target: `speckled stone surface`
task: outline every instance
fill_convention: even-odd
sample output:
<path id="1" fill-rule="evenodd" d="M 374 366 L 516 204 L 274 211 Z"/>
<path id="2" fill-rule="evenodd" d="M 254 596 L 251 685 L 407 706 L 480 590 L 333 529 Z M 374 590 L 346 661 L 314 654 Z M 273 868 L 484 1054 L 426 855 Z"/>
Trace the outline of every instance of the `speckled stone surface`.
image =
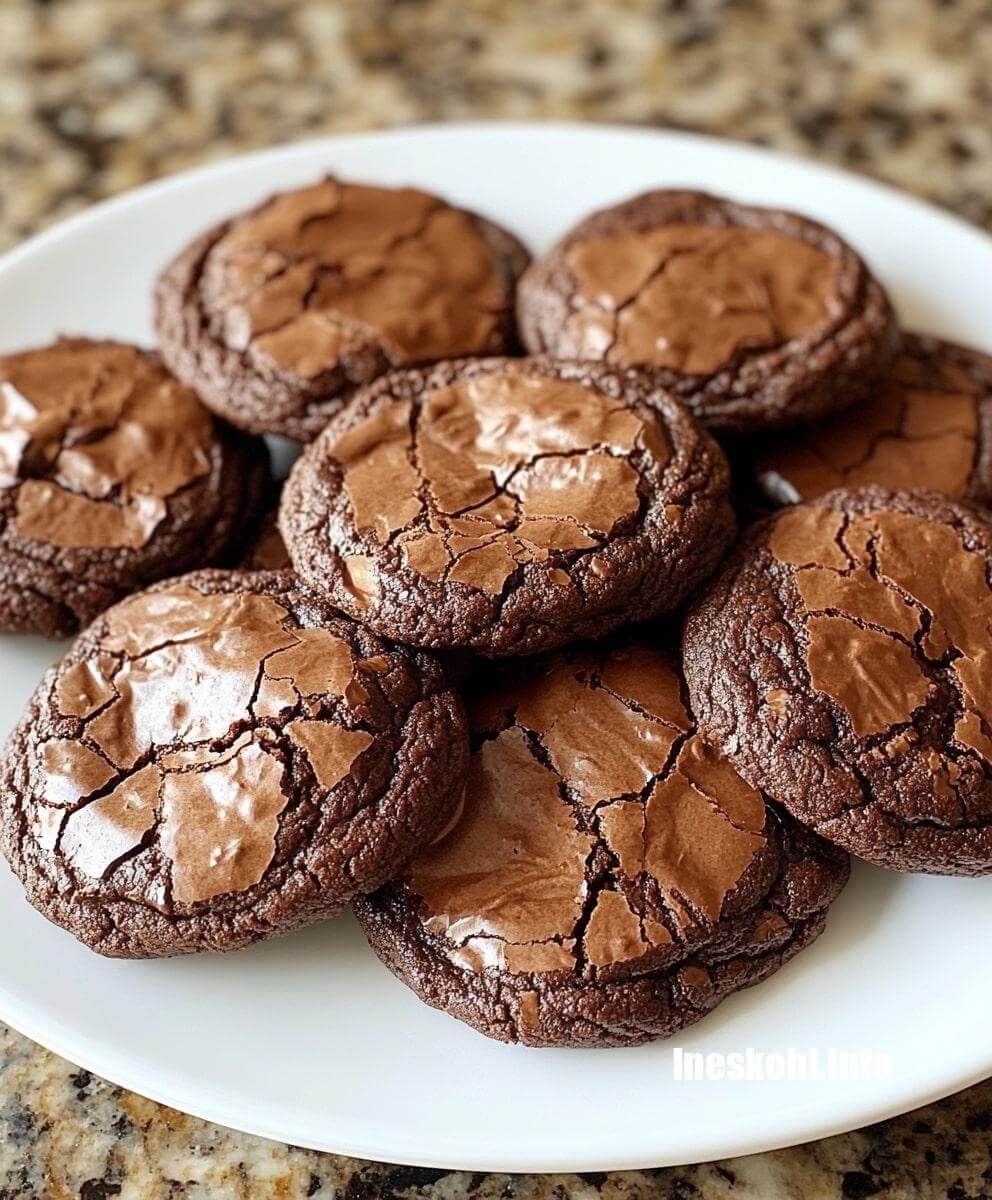
<path id="1" fill-rule="evenodd" d="M 321 134 L 418 121 L 482 117 L 590 119 L 673 125 L 758 141 L 864 170 L 948 205 L 975 221 L 992 225 L 992 27 L 988 0 L 533 0 L 52 0 L 0 0 L 0 244 L 10 244 L 43 225 L 152 177 L 254 147 Z"/>
<path id="2" fill-rule="evenodd" d="M 808 1200 L 923 1197 L 971 1200 L 992 1195 L 992 1082 L 925 1110 L 858 1132 L 790 1150 L 698 1166 L 644 1172 L 542 1176 L 484 1175 L 387 1166 L 297 1149 L 236 1133 L 157 1105 L 102 1081 L 0 1027 L 0 1198 L 103 1200 L 113 1195 L 128 1200 L 229 1200 L 264 1197 L 354 1200 L 598 1200 Z"/>
<path id="3" fill-rule="evenodd" d="M 0 0 L 0 249 L 99 199 L 155 177 L 251 148 L 327 133 L 422 121 L 487 117 L 611 120 L 683 127 L 760 142 L 865 171 L 943 204 L 992 228 L 992 5 L 983 0 L 516 0 Z M 732 1197 L 744 1200 L 933 1197 L 961 1200 L 992 1196 L 992 1082 L 895 1121 L 798 1149 L 692 1168 L 601 1176 L 477 1176 L 381 1166 L 289 1148 L 215 1127 L 114 1088 L 0 1027 L 0 1200 L 301 1197 L 529 1200 Z"/>

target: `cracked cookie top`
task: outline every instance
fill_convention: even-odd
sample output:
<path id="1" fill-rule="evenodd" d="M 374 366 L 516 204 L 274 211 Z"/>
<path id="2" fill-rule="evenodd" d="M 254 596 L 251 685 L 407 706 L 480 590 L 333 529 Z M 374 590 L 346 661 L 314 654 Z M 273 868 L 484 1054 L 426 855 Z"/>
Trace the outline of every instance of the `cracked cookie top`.
<path id="1" fill-rule="evenodd" d="M 944 500 L 934 493 L 892 493 L 867 489 L 832 492 L 816 501 L 791 507 L 757 526 L 710 592 L 690 616 L 685 638 L 685 665 L 694 707 L 705 731 L 722 744 L 748 778 L 825 836 L 864 858 L 898 869 L 974 875 L 992 870 L 992 690 L 987 681 L 992 652 L 992 529 L 977 511 Z"/>
<path id="2" fill-rule="evenodd" d="M 267 473 L 267 457 L 262 444 L 222 428 L 194 394 L 166 371 L 154 356 L 122 343 L 64 339 L 56 344 L 0 357 L 0 612 L 0 623 L 11 629 L 67 634 L 119 596 L 166 573 L 210 562 L 240 535 L 241 521 L 254 519 Z"/>
<path id="3" fill-rule="evenodd" d="M 754 463 L 755 476 L 766 496 L 783 505 L 809 499 L 836 488 L 876 484 L 887 489 L 922 488 L 988 504 L 992 498 L 992 357 L 932 338 L 905 335 L 900 355 L 872 393 L 856 410 L 785 436 L 761 453 Z"/>
<path id="4" fill-rule="evenodd" d="M 474 647 L 496 653 L 530 652 L 670 608 L 713 563 L 729 537 L 726 468 L 717 449 L 673 399 L 654 396 L 652 405 L 609 369 L 538 361 L 486 360 L 442 365 L 433 371 L 391 375 L 357 398 L 298 461 L 285 488 L 280 520 L 294 566 L 309 583 L 382 633 L 419 644 Z"/>
<path id="5" fill-rule="evenodd" d="M 0 487 L 14 491 L 13 527 L 18 536 L 59 546 L 136 549 L 146 544 L 167 515 L 167 498 L 210 471 L 215 438 L 213 419 L 194 395 L 138 349 L 124 344 L 64 341 L 52 346 L 0 358 Z"/>
<path id="6" fill-rule="evenodd" d="M 856 399 L 842 390 L 852 384 L 865 387 L 857 372 L 869 374 L 889 357 L 894 330 L 886 299 L 853 251 L 828 229 L 791 214 L 743 206 L 699 193 L 658 190 L 589 217 L 527 271 L 520 285 L 519 314 L 524 342 L 531 351 L 605 362 L 640 370 L 655 381 L 676 388 L 706 423 L 722 431 L 743 433 L 807 420 L 816 412 L 840 408 Z M 858 358 L 858 371 L 846 357 L 852 353 Z"/>
<path id="7" fill-rule="evenodd" d="M 577 240 L 565 254 L 565 264 L 578 284 L 574 310 L 567 323 L 564 348 L 575 356 L 625 364 L 657 364 L 688 374 L 710 374 L 728 365 L 741 351 L 776 347 L 826 326 L 840 304 L 836 261 L 818 248 L 771 230 L 676 223 L 642 232 L 618 233 Z"/>
<path id="8" fill-rule="evenodd" d="M 805 886 L 803 904 L 784 898 L 780 883 L 792 870 L 796 851 L 787 829 L 721 755 L 699 737 L 683 699 L 681 681 L 666 655 L 638 643 L 605 650 L 565 652 L 527 670 L 523 678 L 489 687 L 469 704 L 474 746 L 462 813 L 440 840 L 414 859 L 403 880 L 368 901 L 358 915 L 364 921 L 375 908 L 400 926 L 401 945 L 413 928 L 416 951 L 433 955 L 451 980 L 451 1003 L 492 985 L 492 976 L 509 981 L 525 1039 L 537 1039 L 542 1005 L 552 1014 L 569 990 L 584 985 L 608 995 L 613 984 L 647 975 L 700 996 L 713 986 L 706 952 L 719 943 L 723 960 L 781 952 L 809 912 L 827 903 L 819 892 L 824 880 Z M 843 866 L 829 857 L 828 875 L 843 876 Z"/>
<path id="9" fill-rule="evenodd" d="M 4 847 L 40 909 L 102 952 L 127 955 L 164 954 L 202 948 L 229 948 L 334 912 L 361 890 L 375 886 L 443 824 L 457 795 L 465 741 L 460 706 L 428 659 L 388 647 L 300 593 L 286 575 L 215 572 L 188 576 L 135 596 L 109 610 L 42 684 L 8 750 Z M 422 755 L 426 758 L 415 779 L 408 770 Z"/>
<path id="10" fill-rule="evenodd" d="M 448 941 L 451 960 L 477 972 L 491 965 L 516 973 L 623 967 L 656 950 L 674 953 L 688 928 L 717 924 L 746 875 L 765 875 L 769 857 L 765 801 L 693 733 L 675 672 L 660 653 L 642 647 L 603 655 L 569 655 L 526 684 L 498 689 L 469 711 L 473 730 L 482 741 L 471 762 L 462 817 L 443 840 L 414 860 L 408 879 L 428 928 Z"/>
<path id="11" fill-rule="evenodd" d="M 527 257 L 517 242 L 498 228 L 429 194 L 412 189 L 366 186 L 328 178 L 313 186 L 281 194 L 203 237 L 168 269 L 160 287 L 159 315 L 164 354 L 184 378 L 195 372 L 209 402 L 235 422 L 257 431 L 284 433 L 309 441 L 335 408 L 334 398 L 392 367 L 512 349 L 513 284 Z M 191 324 L 194 313 L 203 325 L 199 334 Z M 225 381 L 237 394 L 223 398 Z"/>

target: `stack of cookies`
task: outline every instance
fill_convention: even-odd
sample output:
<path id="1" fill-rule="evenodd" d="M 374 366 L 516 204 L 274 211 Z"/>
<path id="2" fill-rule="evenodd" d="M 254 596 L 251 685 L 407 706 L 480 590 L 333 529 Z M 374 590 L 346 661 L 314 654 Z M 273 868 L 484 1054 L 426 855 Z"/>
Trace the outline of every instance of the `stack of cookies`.
<path id="1" fill-rule="evenodd" d="M 266 202 L 202 234 L 163 271 L 155 292 L 158 351 L 78 338 L 0 358 L 0 625 L 9 632 L 79 637 L 43 680 L 8 743 L 2 767 L 2 848 L 35 907 L 100 953 L 127 958 L 232 949 L 354 909 L 375 953 L 424 1000 L 493 1037 L 533 1045 L 625 1045 L 673 1034 L 735 991 L 765 979 L 818 935 L 856 855 L 889 870 L 975 875 L 992 872 L 992 501 L 992 359 L 897 327 L 885 292 L 850 245 L 816 222 L 689 191 L 656 191 L 588 217 L 537 262 L 501 227 L 422 192 L 327 180 Z M 280 493 L 270 474 L 264 434 L 305 444 Z"/>

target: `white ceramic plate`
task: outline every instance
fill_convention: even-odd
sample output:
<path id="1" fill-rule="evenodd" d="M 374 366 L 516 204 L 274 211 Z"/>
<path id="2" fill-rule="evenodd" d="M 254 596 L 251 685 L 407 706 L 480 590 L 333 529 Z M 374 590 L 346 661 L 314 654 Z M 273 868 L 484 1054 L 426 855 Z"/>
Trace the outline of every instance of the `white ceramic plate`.
<path id="1" fill-rule="evenodd" d="M 608 1051 L 536 1051 L 496 1044 L 423 1005 L 376 961 L 350 917 L 232 955 L 137 963 L 102 961 L 32 911 L 7 869 L 0 869 L 0 1017 L 71 1060 L 147 1096 L 224 1124 L 301 1145 L 410 1164 L 497 1170 L 594 1170 L 684 1163 L 763 1150 L 846 1130 L 921 1104 L 992 1074 L 991 960 L 992 880 L 905 878 L 858 866 L 820 941 L 769 982 L 730 1000 L 674 1044 L 706 1052 L 869 1049 L 892 1057 L 890 1078 L 861 1082 L 673 1082 L 671 1043 Z M 433 128 L 308 143 L 195 171 L 103 205 L 27 244 L 0 262 L 0 351 L 42 342 L 63 331 L 150 341 L 149 290 L 157 270 L 192 234 L 229 213 L 330 170 L 363 180 L 422 185 L 501 221 L 539 251 L 587 211 L 653 186 L 691 185 L 805 212 L 836 227 L 860 248 L 892 291 L 905 323 L 992 350 L 992 241 L 948 215 L 877 185 L 817 166 L 695 136 L 605 128 L 544 125 Z M 30 638 L 0 643 L 0 725 L 5 734 L 57 647 Z"/>

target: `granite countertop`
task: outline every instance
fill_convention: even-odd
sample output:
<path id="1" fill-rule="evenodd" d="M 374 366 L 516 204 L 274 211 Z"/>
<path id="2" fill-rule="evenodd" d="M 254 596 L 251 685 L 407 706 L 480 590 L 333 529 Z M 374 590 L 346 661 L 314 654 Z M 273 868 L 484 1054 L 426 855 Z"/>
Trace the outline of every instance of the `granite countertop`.
<path id="1" fill-rule="evenodd" d="M 0 249 L 108 195 L 155 177 L 251 148 L 326 133 L 430 120 L 488 117 L 611 120 L 692 128 L 809 154 L 881 177 L 992 228 L 992 22 L 988 0 L 580 0 L 140 0 L 0 0 Z M 643 1198 L 940 1197 L 957 1200 L 992 1196 L 992 1082 L 898 1120 L 801 1148 L 705 1166 L 606 1176 L 485 1176 L 389 1167 L 284 1147 L 187 1117 L 114 1087 L 0 1027 L 0 1200 L 207 1197 L 480 1198 Z"/>

